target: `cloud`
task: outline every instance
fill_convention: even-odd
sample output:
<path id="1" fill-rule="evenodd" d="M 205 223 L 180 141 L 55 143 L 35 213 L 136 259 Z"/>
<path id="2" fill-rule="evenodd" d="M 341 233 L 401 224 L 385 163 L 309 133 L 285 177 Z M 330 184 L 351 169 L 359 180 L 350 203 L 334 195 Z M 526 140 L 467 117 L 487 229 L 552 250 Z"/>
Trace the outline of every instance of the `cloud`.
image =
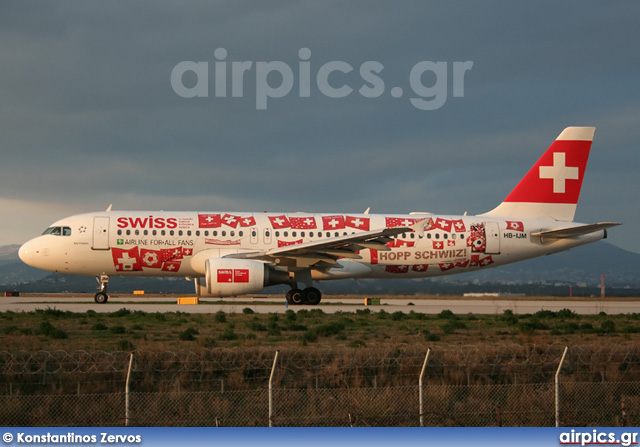
<path id="1" fill-rule="evenodd" d="M 4 6 L 0 22 L 2 70 L 0 74 L 0 187 L 3 209 L 28 223 L 3 232 L 0 244 L 27 238 L 26 230 L 38 232 L 65 211 L 82 212 L 103 209 L 112 201 L 120 208 L 347 211 L 367 208 L 384 213 L 423 210 L 449 212 L 483 212 L 499 202 L 565 125 L 597 125 L 596 138 L 578 216 L 586 221 L 610 220 L 612 215 L 633 223 L 639 217 L 632 191 L 637 191 L 640 91 L 636 87 L 640 61 L 629 52 L 629 42 L 640 41 L 640 32 L 634 20 L 640 7 L 633 3 L 615 8 L 599 2 L 476 3 L 406 2 L 401 7 L 383 2 L 211 2 L 196 1 L 168 4 L 149 2 L 96 4 L 75 1 L 40 5 L 36 8 L 16 2 Z M 243 97 L 216 97 L 184 99 L 172 92 L 170 72 L 182 60 L 208 62 L 210 93 L 215 88 L 215 48 L 227 49 L 226 62 L 253 61 L 254 66 L 245 76 Z M 419 61 L 440 61 L 448 63 L 447 100 L 441 109 L 426 112 L 411 106 L 409 72 Z M 323 96 L 311 76 L 311 98 L 299 97 L 300 48 L 309 48 L 312 75 L 327 61 L 345 61 L 356 69 L 348 74 L 335 73 L 329 80 L 335 87 L 345 82 L 355 90 L 347 98 L 334 99 Z M 256 61 L 284 61 L 293 69 L 297 79 L 289 96 L 270 100 L 268 110 L 256 110 Z M 385 93 L 379 98 L 365 98 L 356 91 L 364 84 L 357 69 L 366 61 L 381 62 Z M 452 62 L 473 60 L 473 67 L 464 77 L 464 98 L 452 97 Z M 640 251 L 632 224 L 610 232 L 613 243 Z M 403 88 L 403 96 L 395 99 L 388 93 L 393 86 Z M 427 85 L 434 80 L 427 72 L 420 81 Z"/>

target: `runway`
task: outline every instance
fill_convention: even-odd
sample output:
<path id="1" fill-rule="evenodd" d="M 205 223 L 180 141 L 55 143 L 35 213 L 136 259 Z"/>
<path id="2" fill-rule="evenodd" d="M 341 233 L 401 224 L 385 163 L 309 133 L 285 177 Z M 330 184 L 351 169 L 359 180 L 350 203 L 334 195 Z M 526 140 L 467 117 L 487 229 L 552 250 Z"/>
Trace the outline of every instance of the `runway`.
<path id="1" fill-rule="evenodd" d="M 401 298 L 382 299 L 379 305 L 364 306 L 364 298 L 340 298 L 324 297 L 320 306 L 287 306 L 284 297 L 246 298 L 227 298 L 220 300 L 216 298 L 204 298 L 199 305 L 177 305 L 177 297 L 112 296 L 107 304 L 96 304 L 92 297 L 35 296 L 26 295 L 18 297 L 0 297 L 0 311 L 27 312 L 50 308 L 78 313 L 84 313 L 90 310 L 102 313 L 114 312 L 122 308 L 150 313 L 162 312 L 211 313 L 221 311 L 228 313 L 239 313 L 247 307 L 257 313 L 283 313 L 289 309 L 298 310 L 320 308 L 324 313 L 349 312 L 369 308 L 373 313 L 383 310 L 390 313 L 398 311 L 406 313 L 413 311 L 419 313 L 436 314 L 447 308 L 456 314 L 501 314 L 509 308 L 516 314 L 534 313 L 540 310 L 556 311 L 567 308 L 581 315 L 593 315 L 602 312 L 609 314 L 626 314 L 640 311 L 640 301 L 612 299 L 593 300 L 531 299 L 426 299 L 418 297 L 409 299 Z"/>

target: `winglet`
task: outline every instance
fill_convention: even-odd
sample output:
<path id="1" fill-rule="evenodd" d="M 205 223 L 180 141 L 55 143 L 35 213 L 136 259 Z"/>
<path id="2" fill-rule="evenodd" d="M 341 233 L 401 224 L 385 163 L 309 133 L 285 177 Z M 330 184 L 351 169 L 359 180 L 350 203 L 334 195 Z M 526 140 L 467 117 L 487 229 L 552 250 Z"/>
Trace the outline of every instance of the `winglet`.
<path id="1" fill-rule="evenodd" d="M 106 212 L 110 212 L 112 209 L 113 204 L 110 204 L 106 210 Z"/>

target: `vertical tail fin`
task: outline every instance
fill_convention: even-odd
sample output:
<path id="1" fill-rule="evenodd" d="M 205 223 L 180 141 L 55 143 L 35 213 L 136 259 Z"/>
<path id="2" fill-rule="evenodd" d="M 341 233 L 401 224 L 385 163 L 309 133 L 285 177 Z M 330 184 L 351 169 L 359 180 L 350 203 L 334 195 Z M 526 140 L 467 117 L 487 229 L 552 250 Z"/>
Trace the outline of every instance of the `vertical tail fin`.
<path id="1" fill-rule="evenodd" d="M 596 127 L 567 127 L 557 138 L 526 175 L 499 206 L 485 214 L 485 216 L 551 219 L 562 221 L 573 221 L 592 142 Z"/>

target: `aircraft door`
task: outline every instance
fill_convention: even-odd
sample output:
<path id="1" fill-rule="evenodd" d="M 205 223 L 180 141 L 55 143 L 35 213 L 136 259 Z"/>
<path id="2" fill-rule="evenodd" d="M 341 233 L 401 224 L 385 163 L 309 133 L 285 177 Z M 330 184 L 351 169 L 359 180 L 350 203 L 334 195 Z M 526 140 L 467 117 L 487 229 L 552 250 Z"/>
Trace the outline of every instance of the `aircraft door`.
<path id="1" fill-rule="evenodd" d="M 250 238 L 251 244 L 257 244 L 258 242 L 258 231 L 256 227 L 250 229 Z"/>
<path id="2" fill-rule="evenodd" d="M 110 248 L 109 239 L 109 229 L 110 217 L 94 217 L 93 234 L 93 242 L 92 249 L 97 250 L 107 250 Z"/>
<path id="3" fill-rule="evenodd" d="M 486 244 L 485 253 L 490 254 L 500 254 L 500 233 L 499 226 L 497 222 L 484 222 L 485 228 Z"/>

